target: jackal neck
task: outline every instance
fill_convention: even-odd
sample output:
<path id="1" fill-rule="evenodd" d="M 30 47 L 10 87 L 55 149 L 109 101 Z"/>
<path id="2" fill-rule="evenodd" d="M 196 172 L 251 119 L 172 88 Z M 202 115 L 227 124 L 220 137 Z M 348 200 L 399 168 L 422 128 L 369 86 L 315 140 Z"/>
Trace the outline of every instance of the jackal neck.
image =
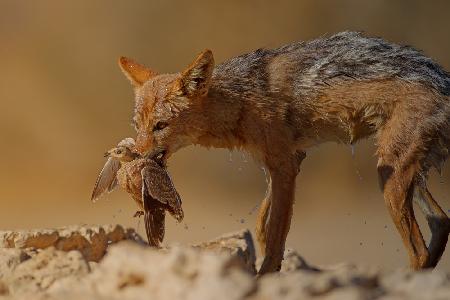
<path id="1" fill-rule="evenodd" d="M 235 148 L 240 148 L 245 142 L 240 133 L 242 132 L 241 123 L 243 116 L 243 104 L 242 99 L 229 90 L 225 84 L 224 86 L 222 81 L 217 80 L 213 77 L 211 85 L 207 95 L 202 102 L 201 110 L 205 124 L 204 133 L 199 138 L 198 143 L 203 146 L 212 147 L 226 148 L 230 149 Z"/>

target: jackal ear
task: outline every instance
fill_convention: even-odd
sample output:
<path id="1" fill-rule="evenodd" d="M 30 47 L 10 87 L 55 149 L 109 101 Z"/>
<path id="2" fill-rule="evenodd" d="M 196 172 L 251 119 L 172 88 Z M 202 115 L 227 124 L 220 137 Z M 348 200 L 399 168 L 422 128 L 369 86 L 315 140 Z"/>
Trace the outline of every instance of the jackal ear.
<path id="1" fill-rule="evenodd" d="M 205 95 L 208 90 L 214 67 L 214 59 L 213 54 L 211 50 L 204 50 L 196 59 L 186 70 L 182 72 L 178 87 L 181 94 L 188 96 L 199 95 Z"/>
<path id="2" fill-rule="evenodd" d="M 148 80 L 157 74 L 145 66 L 140 64 L 129 58 L 124 57 L 120 57 L 118 62 L 120 67 L 122 71 L 125 75 L 130 81 L 134 87 L 140 87 Z"/>

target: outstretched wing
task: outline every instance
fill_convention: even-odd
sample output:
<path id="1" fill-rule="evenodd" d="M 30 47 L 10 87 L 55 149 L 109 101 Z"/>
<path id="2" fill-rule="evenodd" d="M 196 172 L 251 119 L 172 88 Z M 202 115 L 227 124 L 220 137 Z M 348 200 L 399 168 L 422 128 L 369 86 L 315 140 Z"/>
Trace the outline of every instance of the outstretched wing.
<path id="1" fill-rule="evenodd" d="M 120 168 L 120 163 L 117 159 L 110 157 L 105 164 L 100 173 L 98 177 L 92 193 L 91 200 L 94 202 L 100 198 L 105 192 L 111 192 L 117 185 L 117 173 Z"/>
<path id="2" fill-rule="evenodd" d="M 153 198 L 158 200 L 180 223 L 184 215 L 181 207 L 182 203 L 181 199 L 173 184 L 173 183 L 166 169 L 160 166 L 155 162 L 153 160 L 149 160 L 145 167 L 142 170 L 142 176 L 144 184 L 147 188 L 149 193 Z"/>
<path id="3" fill-rule="evenodd" d="M 142 190 L 142 194 L 144 211 L 144 217 L 146 233 L 149 245 L 155 247 L 159 247 L 164 238 L 165 232 L 165 210 L 159 202 L 152 198 L 148 191 L 147 187 L 145 187 L 145 182 L 143 182 Z"/>

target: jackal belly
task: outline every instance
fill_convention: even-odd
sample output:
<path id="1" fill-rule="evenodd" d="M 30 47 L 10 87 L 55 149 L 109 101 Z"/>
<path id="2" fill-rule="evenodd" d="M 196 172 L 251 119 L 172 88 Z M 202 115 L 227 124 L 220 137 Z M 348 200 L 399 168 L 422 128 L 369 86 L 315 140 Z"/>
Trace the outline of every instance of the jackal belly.
<path id="1" fill-rule="evenodd" d="M 430 111 L 427 107 L 431 106 L 434 101 L 431 91 L 420 85 L 407 83 L 400 80 L 385 80 L 381 81 L 351 81 L 347 83 L 325 88 L 315 97 L 303 101 L 296 105 L 302 108 L 298 111 L 302 116 L 299 121 L 299 125 L 295 130 L 296 141 L 299 147 L 304 149 L 325 142 L 354 143 L 375 133 L 382 128 L 386 121 L 400 114 L 420 114 L 425 117 Z M 418 121 L 418 118 L 411 118 L 411 122 Z"/>
<path id="2" fill-rule="evenodd" d="M 303 131 L 301 138 L 296 141 L 297 145 L 299 149 L 306 149 L 319 144 L 327 142 L 334 142 L 344 144 L 353 144 L 360 140 L 368 137 L 375 133 L 375 126 L 367 121 L 359 119 L 347 120 L 349 119 L 335 118 L 331 117 L 327 120 L 319 120 L 312 123 L 309 128 Z"/>

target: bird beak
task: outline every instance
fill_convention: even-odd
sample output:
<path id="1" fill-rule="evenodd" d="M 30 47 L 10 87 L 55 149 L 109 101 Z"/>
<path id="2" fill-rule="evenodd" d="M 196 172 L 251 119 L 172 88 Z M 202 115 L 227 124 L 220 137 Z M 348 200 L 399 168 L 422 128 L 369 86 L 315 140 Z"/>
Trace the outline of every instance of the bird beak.
<path id="1" fill-rule="evenodd" d="M 109 157 L 110 155 L 110 151 L 108 151 L 104 153 L 104 157 Z"/>

